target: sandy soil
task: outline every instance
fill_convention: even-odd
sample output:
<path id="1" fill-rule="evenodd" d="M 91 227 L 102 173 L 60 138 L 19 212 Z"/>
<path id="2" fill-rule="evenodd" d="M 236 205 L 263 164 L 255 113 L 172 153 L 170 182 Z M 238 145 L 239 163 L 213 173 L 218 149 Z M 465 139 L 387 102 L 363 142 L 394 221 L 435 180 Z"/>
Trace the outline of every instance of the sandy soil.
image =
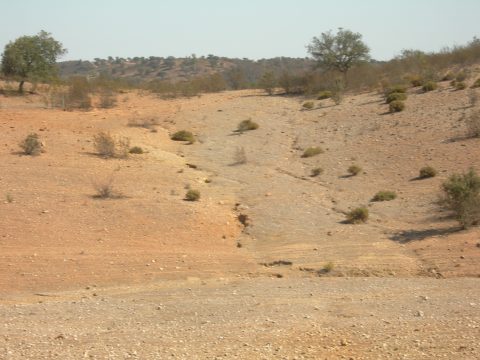
<path id="1" fill-rule="evenodd" d="M 227 92 L 188 99 L 162 100 L 148 94 L 121 93 L 116 109 L 68 112 L 45 108 L 40 96 L 0 97 L 0 276 L 0 302 L 3 324 L 0 331 L 0 356 L 9 359 L 91 358 L 188 359 L 237 358 L 291 359 L 348 358 L 360 359 L 479 358 L 480 238 L 478 228 L 462 231 L 436 204 L 442 182 L 452 173 L 479 167 L 479 139 L 465 139 L 462 118 L 470 113 L 469 91 L 454 91 L 444 82 L 438 90 L 423 95 L 411 89 L 405 111 L 392 115 L 376 92 L 347 96 L 339 107 L 327 100 L 317 101 L 315 110 L 303 111 L 301 98 L 266 96 L 256 91 Z M 148 152 L 125 159 L 102 159 L 93 152 L 92 136 L 106 130 L 117 136 L 126 136 Z M 30 132 L 37 132 L 45 143 L 46 152 L 36 157 L 20 155 L 18 144 Z M 96 200 L 93 183 L 113 175 L 119 198 Z M 370 221 L 361 225 L 344 224 L 346 211 L 363 204 L 370 209 Z M 170 141 L 169 134 L 182 129 L 192 130 L 199 140 L 193 145 Z M 370 202 L 378 190 L 395 190 L 399 198 L 389 202 Z M 130 119 L 157 119 L 155 130 L 127 126 Z M 239 122 L 248 118 L 258 123 L 260 129 L 243 133 L 234 132 Z M 436 178 L 416 180 L 419 169 L 429 164 L 440 172 Z M 320 145 L 326 152 L 311 158 L 301 158 L 304 148 Z M 187 187 L 201 191 L 200 202 L 183 201 Z M 356 163 L 364 170 L 356 177 L 348 177 L 347 168 Z M 319 177 L 309 176 L 315 166 L 325 169 Z M 238 164 L 237 150 L 244 149 L 245 163 Z M 239 214 L 247 218 L 245 225 L 239 221 Z M 334 270 L 323 270 L 328 263 Z"/>

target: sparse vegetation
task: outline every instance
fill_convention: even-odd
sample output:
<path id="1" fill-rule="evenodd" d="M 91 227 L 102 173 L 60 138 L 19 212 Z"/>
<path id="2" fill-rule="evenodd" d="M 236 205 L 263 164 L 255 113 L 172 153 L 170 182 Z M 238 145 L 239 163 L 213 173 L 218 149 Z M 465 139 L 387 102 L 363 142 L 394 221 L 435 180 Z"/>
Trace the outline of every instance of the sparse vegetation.
<path id="1" fill-rule="evenodd" d="M 447 72 L 442 78 L 442 81 L 450 81 L 454 79 L 455 78 L 455 74 L 452 72 L 451 71 Z"/>
<path id="2" fill-rule="evenodd" d="M 477 79 L 476 79 L 474 83 L 473 83 L 471 87 L 473 88 L 477 88 L 480 87 L 480 78 L 479 78 Z"/>
<path id="3" fill-rule="evenodd" d="M 421 75 L 410 75 L 408 79 L 413 87 L 418 87 L 423 85 L 425 80 L 424 79 Z"/>
<path id="4" fill-rule="evenodd" d="M 368 208 L 364 207 L 358 207 L 347 213 L 346 218 L 347 222 L 353 224 L 364 223 L 368 220 L 369 216 L 369 212 Z"/>
<path id="5" fill-rule="evenodd" d="M 244 147 L 237 147 L 234 154 L 234 161 L 232 165 L 239 165 L 246 164 L 247 162 L 247 158 L 246 153 Z"/>
<path id="6" fill-rule="evenodd" d="M 463 90 L 467 88 L 467 84 L 466 86 L 465 82 L 458 82 L 458 80 L 455 84 L 455 89 L 458 90 Z"/>
<path id="7" fill-rule="evenodd" d="M 144 152 L 143 148 L 142 148 L 138 146 L 133 146 L 135 147 L 131 147 L 129 151 L 130 154 L 143 154 Z"/>
<path id="8" fill-rule="evenodd" d="M 27 155 L 35 156 L 40 154 L 41 153 L 43 148 L 42 143 L 39 138 L 38 134 L 34 133 L 32 133 L 27 136 L 19 145 L 22 149 L 24 154 Z"/>
<path id="9" fill-rule="evenodd" d="M 372 199 L 372 201 L 376 202 L 385 201 L 390 201 L 396 199 L 397 196 L 395 192 L 391 191 L 380 191 L 376 193 Z"/>
<path id="10" fill-rule="evenodd" d="M 406 93 L 407 89 L 407 87 L 403 85 L 399 84 L 391 86 L 389 86 L 385 87 L 384 94 L 385 98 L 388 98 L 388 96 L 394 93 Z"/>
<path id="11" fill-rule="evenodd" d="M 326 263 L 322 268 L 322 273 L 330 273 L 334 268 L 334 263 L 330 261 L 331 262 Z"/>
<path id="12" fill-rule="evenodd" d="M 185 200 L 190 201 L 198 201 L 200 198 L 200 193 L 198 190 L 190 189 L 189 189 L 186 194 L 185 196 Z"/>
<path id="13" fill-rule="evenodd" d="M 405 108 L 405 104 L 403 101 L 397 100 L 395 100 L 389 103 L 389 112 L 391 113 L 400 112 L 404 110 Z"/>
<path id="14" fill-rule="evenodd" d="M 70 78 L 69 82 L 69 86 L 67 94 L 64 98 L 64 108 L 69 110 L 74 109 L 78 109 L 87 110 L 91 109 L 92 105 L 91 98 L 92 89 L 86 77 L 80 76 L 75 76 Z"/>
<path id="15" fill-rule="evenodd" d="M 317 100 L 321 100 L 331 98 L 332 96 L 332 92 L 327 90 L 323 91 L 322 91 L 318 93 Z"/>
<path id="16" fill-rule="evenodd" d="M 246 120 L 241 121 L 238 126 L 237 131 L 242 133 L 242 132 L 254 130 L 258 129 L 259 125 L 255 122 L 250 119 L 246 119 Z"/>
<path id="17" fill-rule="evenodd" d="M 175 132 L 171 137 L 172 140 L 177 141 L 185 141 L 191 144 L 195 143 L 196 140 L 195 137 L 192 132 L 185 130 L 182 130 Z"/>
<path id="18" fill-rule="evenodd" d="M 156 118 L 132 118 L 128 120 L 127 126 L 132 127 L 139 127 L 147 129 L 152 130 L 155 126 L 160 124 L 159 120 Z"/>
<path id="19" fill-rule="evenodd" d="M 468 75 L 466 71 L 462 70 L 455 76 L 455 81 L 458 82 L 463 82 L 467 79 Z"/>
<path id="20" fill-rule="evenodd" d="M 431 91 L 436 90 L 438 86 L 436 82 L 432 81 L 428 81 L 422 86 L 422 90 L 425 92 L 427 92 Z"/>
<path id="21" fill-rule="evenodd" d="M 104 199 L 116 197 L 119 195 L 115 195 L 114 190 L 114 179 L 113 175 L 110 175 L 110 176 L 92 181 L 93 186 L 96 191 L 95 198 Z"/>
<path id="22" fill-rule="evenodd" d="M 110 134 L 106 132 L 101 132 L 94 136 L 93 143 L 94 147 L 98 155 L 107 158 L 115 157 L 120 158 L 124 158 L 128 157 L 129 152 L 130 148 L 130 139 L 125 137 L 121 137 L 117 139 Z"/>
<path id="23" fill-rule="evenodd" d="M 355 176 L 359 174 L 362 170 L 363 169 L 359 166 L 354 164 L 355 165 L 351 165 L 347 170 L 348 172 L 351 176 Z"/>
<path id="24" fill-rule="evenodd" d="M 313 168 L 311 172 L 311 176 L 314 177 L 321 175 L 323 172 L 324 171 L 323 168 L 319 167 L 315 167 L 317 168 Z"/>
<path id="25" fill-rule="evenodd" d="M 446 209 L 451 210 L 454 214 L 456 219 L 463 228 L 468 228 L 479 223 L 480 219 L 480 178 L 472 168 L 467 173 L 461 174 L 453 174 L 442 186 L 444 193 L 444 197 L 441 201 L 441 203 Z"/>
<path id="26" fill-rule="evenodd" d="M 310 148 L 305 149 L 302 155 L 302 158 L 307 158 L 312 157 L 316 155 L 320 154 L 324 152 L 322 148 L 320 147 L 308 147 Z"/>
<path id="27" fill-rule="evenodd" d="M 421 168 L 419 172 L 419 178 L 422 179 L 431 178 L 436 176 L 437 174 L 437 170 L 430 166 L 426 166 L 426 167 Z"/>
<path id="28" fill-rule="evenodd" d="M 5 196 L 6 202 L 8 203 L 12 203 L 14 200 L 13 196 L 9 193 L 8 192 Z"/>
<path id="29" fill-rule="evenodd" d="M 314 107 L 314 102 L 310 101 L 306 101 L 308 102 L 303 103 L 302 107 L 307 110 L 312 110 Z"/>
<path id="30" fill-rule="evenodd" d="M 480 110 L 474 110 L 470 115 L 466 117 L 465 122 L 465 123 L 467 130 L 467 137 L 472 138 L 479 138 L 480 136 Z"/>

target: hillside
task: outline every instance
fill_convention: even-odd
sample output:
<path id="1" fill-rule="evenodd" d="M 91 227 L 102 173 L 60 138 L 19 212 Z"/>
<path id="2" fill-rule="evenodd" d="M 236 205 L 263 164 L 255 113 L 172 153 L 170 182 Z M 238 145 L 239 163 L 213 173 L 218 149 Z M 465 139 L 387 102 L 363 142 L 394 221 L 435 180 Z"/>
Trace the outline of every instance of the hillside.
<path id="1" fill-rule="evenodd" d="M 465 90 L 458 90 L 448 81 L 441 81 L 434 91 L 424 92 L 418 87 L 409 87 L 404 112 L 390 113 L 382 95 L 375 91 L 347 94 L 338 106 L 331 99 L 313 100 L 312 110 L 305 109 L 303 97 L 272 95 L 256 90 L 229 91 L 187 98 L 163 99 L 143 91 L 122 91 L 115 108 L 86 111 L 64 111 L 46 108 L 41 93 L 21 97 L 0 95 L 0 190 L 5 200 L 0 203 L 0 305 L 3 325 L 0 330 L 0 358 L 19 359 L 129 358 L 134 359 L 320 359 L 479 358 L 480 228 L 460 229 L 457 222 L 437 204 L 443 182 L 452 174 L 473 168 L 479 173 L 480 139 L 466 137 L 465 119 L 479 108 L 480 88 L 469 88 L 480 75 L 479 66 L 470 68 Z M 124 158 L 103 158 L 96 153 L 94 138 L 101 130 L 126 139 L 146 152 Z M 19 142 L 32 132 L 39 134 L 46 151 L 36 157 L 20 153 Z M 345 222 L 347 212 L 361 205 L 370 209 L 367 223 L 353 224 Z M 99 199 L 96 184 L 107 182 L 111 176 L 116 196 Z M 180 130 L 191 130 L 197 139 L 193 144 L 171 140 L 171 135 Z M 371 199 L 380 190 L 395 191 L 397 199 L 377 203 Z M 428 164 L 439 172 L 434 178 L 418 179 L 419 170 Z M 259 125 L 253 131 L 236 132 L 240 122 L 249 119 Z M 200 191 L 200 201 L 185 201 L 188 189 Z M 323 151 L 312 157 L 303 156 L 309 147 L 321 147 Z M 347 170 L 355 164 L 363 169 L 354 177 Z M 315 168 L 323 168 L 323 173 L 312 176 Z M 213 68 L 201 65 L 202 72 Z"/>
<path id="2" fill-rule="evenodd" d="M 155 80 L 162 80 L 177 82 L 188 80 L 196 77 L 210 75 L 218 73 L 224 75 L 227 79 L 231 76 L 238 76 L 238 70 L 248 84 L 257 81 L 266 70 L 279 74 L 286 70 L 292 74 L 304 72 L 313 66 L 313 61 L 309 59 L 279 57 L 271 59 L 264 59 L 256 61 L 247 59 L 234 59 L 210 55 L 206 57 L 197 57 L 193 55 L 186 58 L 162 57 L 148 57 L 120 58 L 96 59 L 92 61 L 66 61 L 58 63 L 60 76 L 66 78 L 73 75 L 92 76 L 97 76 L 101 74 L 129 81 L 133 83 L 140 83 Z"/>

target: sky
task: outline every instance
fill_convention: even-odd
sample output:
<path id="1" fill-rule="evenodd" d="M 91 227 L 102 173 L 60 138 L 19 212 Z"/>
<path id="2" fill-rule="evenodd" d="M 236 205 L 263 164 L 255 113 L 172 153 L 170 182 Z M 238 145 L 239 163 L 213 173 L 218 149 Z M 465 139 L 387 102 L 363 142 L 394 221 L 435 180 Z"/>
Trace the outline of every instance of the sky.
<path id="1" fill-rule="evenodd" d="M 362 34 L 364 42 L 370 47 L 372 58 L 379 60 L 387 60 L 399 54 L 402 49 L 417 49 L 425 51 L 438 51 L 445 47 L 465 44 L 480 34 L 478 19 L 480 12 L 480 0 L 406 0 L 400 1 L 376 0 L 141 0 L 83 0 L 79 1 L 59 0 L 2 0 L 0 30 L 0 52 L 9 41 L 24 35 L 33 35 L 43 30 L 51 33 L 69 52 L 59 60 L 91 60 L 95 58 L 149 56 L 165 57 L 169 56 L 184 57 L 193 54 L 199 56 L 211 54 L 228 57 L 257 59 L 281 56 L 294 57 L 308 57 L 306 47 L 314 37 L 324 32 L 342 27 Z"/>

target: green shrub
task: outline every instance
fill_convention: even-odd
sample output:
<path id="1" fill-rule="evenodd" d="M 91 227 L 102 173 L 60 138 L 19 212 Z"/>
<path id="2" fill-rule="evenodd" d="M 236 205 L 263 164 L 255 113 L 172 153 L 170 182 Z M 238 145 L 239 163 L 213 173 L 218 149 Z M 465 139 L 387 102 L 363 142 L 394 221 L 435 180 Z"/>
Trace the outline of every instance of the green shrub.
<path id="1" fill-rule="evenodd" d="M 124 158 L 128 157 L 130 146 L 130 138 L 122 137 L 117 139 L 110 134 L 106 132 L 101 132 L 94 136 L 93 143 L 94 147 L 96 151 L 100 156 L 108 158 L 111 157 Z"/>
<path id="2" fill-rule="evenodd" d="M 191 144 L 193 144 L 196 140 L 192 132 L 184 130 L 182 130 L 175 133 L 171 136 L 171 139 L 175 141 L 186 141 L 190 143 Z"/>
<path id="3" fill-rule="evenodd" d="M 359 174 L 362 170 L 363 169 L 359 166 L 354 164 L 355 165 L 351 165 L 347 170 L 350 175 L 355 176 Z"/>
<path id="4" fill-rule="evenodd" d="M 197 190 L 189 189 L 191 190 L 188 190 L 185 196 L 185 200 L 190 201 L 198 201 L 200 198 L 200 192 Z"/>
<path id="5" fill-rule="evenodd" d="M 467 84 L 466 86 L 465 82 L 456 82 L 455 85 L 455 89 L 458 90 L 463 90 L 467 88 Z"/>
<path id="6" fill-rule="evenodd" d="M 419 172 L 419 178 L 422 179 L 435 177 L 437 175 L 437 171 L 432 167 L 431 166 L 428 166 L 421 168 Z"/>
<path id="7" fill-rule="evenodd" d="M 431 91 L 436 90 L 438 86 L 436 82 L 432 81 L 428 81 L 422 86 L 422 90 L 425 92 L 427 92 Z"/>
<path id="8" fill-rule="evenodd" d="M 314 177 L 318 176 L 322 174 L 324 170 L 320 167 L 316 167 L 318 168 L 313 168 L 311 172 L 311 176 Z"/>
<path id="9" fill-rule="evenodd" d="M 347 222 L 352 224 L 365 223 L 368 219 L 369 215 L 369 211 L 368 208 L 364 207 L 360 207 L 354 209 L 348 213 L 347 212 L 346 218 Z"/>
<path id="10" fill-rule="evenodd" d="M 144 152 L 142 148 L 138 146 L 133 146 L 135 147 L 130 148 L 129 153 L 132 154 L 143 154 Z"/>
<path id="11" fill-rule="evenodd" d="M 403 101 L 407 99 L 407 94 L 405 93 L 392 93 L 388 95 L 386 99 L 386 103 L 389 104 L 394 101 Z"/>
<path id="12" fill-rule="evenodd" d="M 259 125 L 255 122 L 250 119 L 245 119 L 247 120 L 244 120 L 239 123 L 237 131 L 240 132 L 249 131 L 258 129 Z"/>
<path id="13" fill-rule="evenodd" d="M 314 102 L 310 101 L 303 103 L 303 105 L 302 105 L 304 109 L 309 110 L 313 109 L 314 107 Z"/>
<path id="14" fill-rule="evenodd" d="M 322 91 L 318 93 L 317 100 L 321 100 L 331 98 L 332 96 L 332 92 L 330 91 Z"/>
<path id="15" fill-rule="evenodd" d="M 397 196 L 395 192 L 391 191 L 378 191 L 372 199 L 372 201 L 376 202 L 383 201 L 387 201 L 394 200 Z"/>
<path id="16" fill-rule="evenodd" d="M 471 87 L 473 88 L 477 88 L 480 87 L 480 78 L 476 79 L 476 80 Z"/>
<path id="17" fill-rule="evenodd" d="M 314 156 L 320 154 L 324 152 L 322 148 L 320 147 L 310 147 L 306 149 L 302 155 L 303 158 L 313 157 Z"/>
<path id="18" fill-rule="evenodd" d="M 456 220 L 460 223 L 463 228 L 467 228 L 473 225 L 477 225 L 480 220 L 480 178 L 472 168 L 467 173 L 461 174 L 453 174 L 442 186 L 444 193 L 444 197 L 441 202 L 445 208 L 449 209 L 454 213 Z"/>
<path id="19" fill-rule="evenodd" d="M 405 104 L 403 101 L 397 100 L 395 100 L 389 103 L 389 111 L 390 113 L 399 112 L 403 111 L 405 108 Z"/>
<path id="20" fill-rule="evenodd" d="M 334 264 L 333 262 L 329 262 L 325 264 L 322 268 L 322 272 L 325 273 L 330 273 L 334 268 Z"/>
<path id="21" fill-rule="evenodd" d="M 19 145 L 22 149 L 23 150 L 24 154 L 29 155 L 35 156 L 40 154 L 41 153 L 43 148 L 42 143 L 39 138 L 38 134 L 34 133 L 32 133 L 27 136 Z"/>

